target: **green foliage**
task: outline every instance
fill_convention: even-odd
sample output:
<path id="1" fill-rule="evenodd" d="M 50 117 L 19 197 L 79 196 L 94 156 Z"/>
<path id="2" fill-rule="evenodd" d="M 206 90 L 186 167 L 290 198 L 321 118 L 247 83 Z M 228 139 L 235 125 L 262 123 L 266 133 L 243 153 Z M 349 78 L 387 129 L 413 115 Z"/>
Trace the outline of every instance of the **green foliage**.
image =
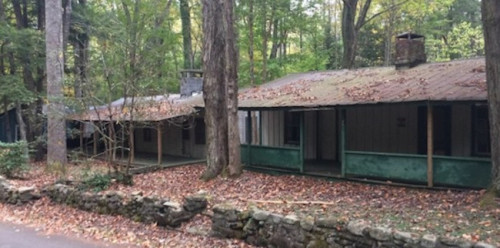
<path id="1" fill-rule="evenodd" d="M 92 190 L 96 192 L 106 190 L 111 185 L 112 179 L 110 175 L 96 173 L 98 174 L 92 174 L 84 178 L 84 179 L 80 185 L 80 189 L 85 190 Z"/>
<path id="2" fill-rule="evenodd" d="M 16 176 L 25 171 L 29 169 L 28 162 L 28 158 L 26 152 L 27 146 L 26 142 L 20 141 L 13 143 L 4 143 L 0 142 L 0 173 L 8 177 Z"/>

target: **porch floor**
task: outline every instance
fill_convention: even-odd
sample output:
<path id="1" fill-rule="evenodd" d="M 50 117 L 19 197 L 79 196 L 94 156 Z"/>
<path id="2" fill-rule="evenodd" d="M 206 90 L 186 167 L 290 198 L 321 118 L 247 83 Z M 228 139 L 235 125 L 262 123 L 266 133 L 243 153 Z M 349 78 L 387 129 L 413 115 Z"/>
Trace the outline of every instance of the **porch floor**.
<path id="1" fill-rule="evenodd" d="M 304 174 L 312 175 L 317 176 L 331 176 L 335 177 L 341 175 L 341 167 L 339 162 L 338 161 L 326 160 L 306 160 L 304 163 Z"/>
<path id="2" fill-rule="evenodd" d="M 164 168 L 175 167 L 179 166 L 193 164 L 204 163 L 207 161 L 204 159 L 178 156 L 163 154 L 162 159 L 162 163 L 158 166 L 158 158 L 157 154 L 149 153 L 136 152 L 134 155 L 134 161 L 132 162 L 131 171 L 132 174 L 136 174 L 148 172 Z M 123 159 L 121 159 L 121 153 L 117 151 L 115 162 L 121 165 L 126 165 L 128 161 L 128 155 L 126 151 L 124 154 Z M 105 160 L 105 156 L 102 154 L 97 156 L 98 160 L 99 159 Z M 88 157 L 92 156 L 92 154 L 87 154 Z"/>
<path id="3" fill-rule="evenodd" d="M 163 154 L 162 159 L 162 163 L 158 166 L 157 154 L 143 153 L 135 153 L 134 158 L 133 167 L 131 170 L 133 174 L 143 173 L 159 169 L 179 166 L 184 165 L 201 163 L 205 163 L 207 161 L 204 159 L 195 158 L 176 156 Z M 128 162 L 126 157 L 123 159 L 117 158 L 117 163 L 124 165 Z"/>

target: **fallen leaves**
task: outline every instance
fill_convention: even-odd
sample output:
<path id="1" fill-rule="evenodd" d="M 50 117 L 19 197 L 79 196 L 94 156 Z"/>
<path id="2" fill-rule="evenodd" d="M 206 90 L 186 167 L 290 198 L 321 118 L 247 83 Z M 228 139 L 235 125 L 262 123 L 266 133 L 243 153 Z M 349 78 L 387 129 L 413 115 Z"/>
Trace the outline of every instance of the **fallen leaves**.
<path id="1" fill-rule="evenodd" d="M 484 192 L 471 190 L 456 190 L 441 191 L 405 188 L 393 186 L 373 185 L 342 181 L 331 181 L 303 176 L 285 175 L 275 176 L 267 174 L 246 171 L 237 179 L 217 178 L 207 183 L 198 179 L 206 166 L 203 165 L 189 165 L 134 176 L 134 186 L 113 185 L 109 190 L 119 190 L 129 193 L 136 191 L 142 191 L 144 195 L 155 195 L 181 202 L 184 196 L 203 190 L 209 195 L 209 210 L 175 230 L 168 230 L 152 225 L 146 225 L 115 216 L 106 216 L 88 213 L 62 206 L 54 205 L 44 199 L 30 206 L 20 207 L 0 204 L 0 220 L 33 225 L 47 231 L 74 235 L 114 243 L 147 247 L 208 247 L 244 247 L 251 247 L 236 240 L 225 241 L 193 234 L 206 233 L 211 229 L 210 208 L 217 203 L 229 203 L 243 209 L 252 206 L 285 215 L 294 214 L 301 216 L 329 216 L 345 221 L 356 219 L 366 219 L 377 225 L 383 225 L 404 231 L 417 232 L 421 234 L 430 233 L 445 236 L 458 237 L 500 245 L 500 207 L 499 199 L 494 200 L 494 207 L 485 208 L 480 205 Z M 46 174 L 43 169 L 35 170 L 29 173 L 30 180 L 14 181 L 18 184 L 30 185 L 34 184 L 39 185 L 53 180 L 53 176 Z"/>

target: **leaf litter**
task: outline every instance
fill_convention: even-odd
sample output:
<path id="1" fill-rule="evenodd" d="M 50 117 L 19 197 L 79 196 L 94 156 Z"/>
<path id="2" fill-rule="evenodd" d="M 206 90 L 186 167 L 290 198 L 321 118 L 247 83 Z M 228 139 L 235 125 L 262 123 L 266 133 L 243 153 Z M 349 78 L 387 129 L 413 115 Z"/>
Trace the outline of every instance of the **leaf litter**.
<path id="1" fill-rule="evenodd" d="M 211 223 L 210 216 L 212 207 L 217 204 L 224 203 L 243 209 L 253 206 L 285 215 L 290 214 L 301 216 L 330 216 L 346 222 L 355 219 L 367 219 L 373 224 L 421 234 L 429 233 L 475 241 L 481 241 L 500 246 L 500 202 L 498 198 L 493 198 L 492 203 L 483 206 L 482 201 L 486 192 L 475 190 L 433 190 L 329 180 L 304 176 L 290 175 L 275 175 L 246 171 L 238 179 L 217 178 L 207 182 L 199 180 L 205 165 L 188 165 L 134 176 L 134 186 L 115 184 L 108 190 L 118 190 L 128 193 L 140 191 L 145 195 L 155 195 L 181 202 L 184 196 L 202 191 L 209 195 L 209 206 L 207 211 L 175 230 L 137 223 L 119 216 L 109 216 L 90 213 L 51 203 L 45 198 L 31 205 L 23 206 L 0 205 L 1 220 L 31 225 L 47 232 L 53 232 L 138 247 L 253 247 L 238 240 L 223 240 L 203 235 L 194 235 L 208 233 Z M 21 185 L 41 185 L 52 182 L 55 178 L 39 168 L 31 171 L 27 180 L 13 182 Z"/>

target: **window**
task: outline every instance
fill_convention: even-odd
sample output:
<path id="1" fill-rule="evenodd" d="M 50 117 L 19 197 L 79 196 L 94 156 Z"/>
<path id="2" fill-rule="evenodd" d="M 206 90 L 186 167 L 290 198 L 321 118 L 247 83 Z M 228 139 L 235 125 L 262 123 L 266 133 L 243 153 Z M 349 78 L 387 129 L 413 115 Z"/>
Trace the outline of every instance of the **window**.
<path id="1" fill-rule="evenodd" d="M 146 142 L 151 142 L 152 140 L 152 130 L 148 128 L 144 128 L 146 129 L 143 129 L 143 141 Z"/>
<path id="2" fill-rule="evenodd" d="M 284 122 L 285 130 L 285 137 L 284 143 L 288 145 L 299 145 L 300 143 L 300 112 L 285 112 L 285 124 Z"/>
<path id="3" fill-rule="evenodd" d="M 472 113 L 473 113 L 472 123 L 473 129 L 473 154 L 481 156 L 489 156 L 491 152 L 490 145 L 489 121 L 488 114 L 488 110 L 487 106 L 474 106 Z"/>
<path id="4" fill-rule="evenodd" d="M 196 119 L 195 122 L 195 144 L 202 145 L 206 144 L 205 143 L 205 126 L 204 119 Z"/>

